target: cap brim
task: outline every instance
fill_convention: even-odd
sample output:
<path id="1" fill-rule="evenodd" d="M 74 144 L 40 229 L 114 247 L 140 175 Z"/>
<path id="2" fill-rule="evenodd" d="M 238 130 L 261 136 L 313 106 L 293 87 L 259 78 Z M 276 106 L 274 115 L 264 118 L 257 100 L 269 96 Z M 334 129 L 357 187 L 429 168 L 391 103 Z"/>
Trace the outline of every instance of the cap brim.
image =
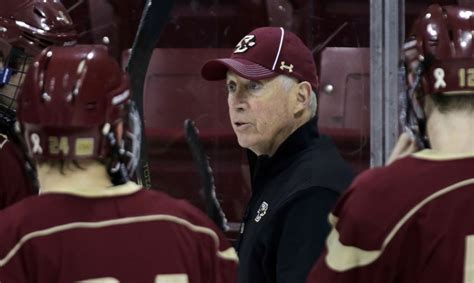
<path id="1" fill-rule="evenodd" d="M 209 61 L 205 63 L 201 70 L 201 74 L 204 79 L 212 81 L 215 80 L 221 80 L 226 79 L 227 72 L 230 70 L 242 77 L 251 80 L 258 80 L 270 78 L 279 74 L 266 68 L 260 65 L 250 61 L 243 59 L 220 58 Z"/>

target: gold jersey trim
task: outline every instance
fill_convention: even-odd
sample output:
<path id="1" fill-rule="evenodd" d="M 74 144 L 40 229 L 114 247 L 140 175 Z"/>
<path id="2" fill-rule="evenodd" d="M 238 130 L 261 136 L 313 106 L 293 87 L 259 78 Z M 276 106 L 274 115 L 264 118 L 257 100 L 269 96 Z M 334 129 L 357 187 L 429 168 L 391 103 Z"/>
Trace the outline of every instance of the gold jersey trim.
<path id="1" fill-rule="evenodd" d="M 138 191 L 143 188 L 137 184 L 133 182 L 128 182 L 122 185 L 113 186 L 106 188 L 101 188 L 99 189 L 95 187 L 78 189 L 73 187 L 69 188 L 59 188 L 44 190 L 40 190 L 40 195 L 51 194 L 64 194 L 82 197 L 90 198 L 111 197 L 129 195 Z"/>
<path id="2" fill-rule="evenodd" d="M 344 272 L 351 269 L 368 265 L 376 261 L 381 256 L 385 249 L 405 223 L 417 212 L 427 204 L 435 199 L 453 191 L 460 189 L 466 186 L 474 184 L 474 177 L 454 184 L 438 191 L 430 195 L 417 204 L 406 214 L 396 224 L 385 238 L 380 249 L 376 250 L 365 250 L 354 246 L 344 245 L 340 240 L 340 235 L 336 228 L 336 225 L 339 219 L 331 213 L 329 217 L 329 221 L 333 227 L 326 241 L 326 244 L 328 252 L 325 258 L 325 261 L 329 268 L 337 272 Z"/>
<path id="3" fill-rule="evenodd" d="M 474 152 L 469 152 L 456 154 L 440 153 L 435 151 L 431 149 L 426 149 L 424 150 L 423 150 L 413 154 L 412 156 L 416 158 L 429 160 L 436 161 L 441 161 L 454 160 L 459 159 L 474 158 Z"/>
<path id="4" fill-rule="evenodd" d="M 472 90 L 457 90 L 453 91 L 445 91 L 441 93 L 444 95 L 470 95 L 474 94 L 474 91 Z"/>
<path id="5" fill-rule="evenodd" d="M 83 280 L 75 282 L 76 283 L 120 283 L 117 279 L 110 277 L 101 277 L 103 278 L 98 278 Z"/>
<path id="6" fill-rule="evenodd" d="M 141 223 L 159 221 L 165 221 L 174 223 L 185 227 L 190 231 L 206 235 L 212 238 L 215 244 L 216 252 L 218 257 L 224 260 L 238 262 L 237 254 L 233 248 L 230 248 L 224 251 L 220 251 L 219 248 L 220 243 L 218 235 L 211 229 L 206 227 L 193 224 L 186 220 L 172 215 L 162 214 L 156 214 L 154 215 L 148 215 L 129 217 L 93 222 L 74 222 L 56 226 L 45 229 L 32 232 L 23 236 L 15 246 L 2 258 L 0 258 L 0 268 L 6 265 L 19 251 L 26 243 L 36 238 L 44 237 L 58 233 L 74 229 L 98 229 L 108 227 L 124 225 L 135 223 Z"/>
<path id="7" fill-rule="evenodd" d="M 3 134 L 0 133 L 0 148 L 1 150 L 8 141 L 9 141 L 7 136 Z"/>

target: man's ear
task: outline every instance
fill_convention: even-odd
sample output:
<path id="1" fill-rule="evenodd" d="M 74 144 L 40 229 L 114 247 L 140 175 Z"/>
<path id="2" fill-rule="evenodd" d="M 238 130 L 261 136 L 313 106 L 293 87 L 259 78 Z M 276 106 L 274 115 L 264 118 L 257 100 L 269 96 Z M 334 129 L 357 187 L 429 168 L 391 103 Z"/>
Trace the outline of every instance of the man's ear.
<path id="1" fill-rule="evenodd" d="M 309 111 L 309 106 L 311 99 L 311 88 L 312 90 L 310 83 L 306 81 L 304 81 L 299 83 L 296 87 L 297 89 L 296 98 L 296 102 L 294 110 L 294 114 L 297 115 L 301 115 L 307 108 Z"/>

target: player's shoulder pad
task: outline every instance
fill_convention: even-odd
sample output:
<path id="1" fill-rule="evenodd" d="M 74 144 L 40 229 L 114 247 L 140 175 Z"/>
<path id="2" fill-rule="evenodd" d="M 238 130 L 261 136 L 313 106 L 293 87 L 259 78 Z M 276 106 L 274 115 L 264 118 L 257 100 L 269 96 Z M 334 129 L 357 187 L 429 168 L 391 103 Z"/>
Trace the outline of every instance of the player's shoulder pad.
<path id="1" fill-rule="evenodd" d="M 365 247 L 370 244 L 374 248 L 379 247 L 387 235 L 395 226 L 406 213 L 407 202 L 410 201 L 399 187 L 405 184 L 400 182 L 402 172 L 396 167 L 390 166 L 374 168 L 366 171 L 362 173 L 357 177 L 343 196 L 339 200 L 333 212 L 336 217 L 341 219 L 337 223 L 337 228 L 341 234 L 350 235 L 364 231 L 370 231 L 369 235 L 364 236 Z M 407 165 L 402 163 L 398 165 Z"/>

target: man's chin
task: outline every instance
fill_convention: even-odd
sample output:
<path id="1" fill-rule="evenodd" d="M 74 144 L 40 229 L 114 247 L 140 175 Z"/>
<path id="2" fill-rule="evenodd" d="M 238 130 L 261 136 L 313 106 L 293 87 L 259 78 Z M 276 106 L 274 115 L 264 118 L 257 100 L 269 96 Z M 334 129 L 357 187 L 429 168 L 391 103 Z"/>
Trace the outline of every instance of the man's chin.
<path id="1" fill-rule="evenodd" d="M 256 147 L 256 142 L 251 140 L 240 138 L 238 138 L 238 143 L 240 147 L 250 150 L 255 153 L 257 154 Z"/>
<path id="2" fill-rule="evenodd" d="M 248 149 L 252 149 L 251 148 L 253 144 L 254 143 L 252 143 L 246 138 L 237 136 L 238 143 L 240 147 Z"/>

